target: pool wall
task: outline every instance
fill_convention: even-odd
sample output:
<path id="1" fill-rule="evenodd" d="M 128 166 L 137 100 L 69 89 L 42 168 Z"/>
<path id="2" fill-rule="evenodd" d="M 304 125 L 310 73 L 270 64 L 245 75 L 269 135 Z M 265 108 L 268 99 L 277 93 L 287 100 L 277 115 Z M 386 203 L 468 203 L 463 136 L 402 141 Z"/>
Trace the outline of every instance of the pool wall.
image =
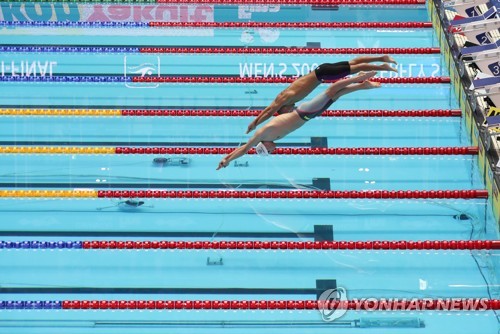
<path id="1" fill-rule="evenodd" d="M 475 98 L 467 94 L 466 87 L 470 87 L 471 83 L 466 76 L 461 77 L 459 73 L 459 62 L 458 58 L 460 51 L 457 46 L 453 41 L 454 37 L 448 32 L 449 22 L 444 14 L 444 8 L 442 0 L 432 0 L 427 2 L 428 11 L 433 24 L 445 61 L 444 67 L 449 71 L 451 82 L 463 116 L 465 130 L 470 136 L 472 145 L 479 147 L 478 163 L 480 172 L 490 196 L 490 205 L 494 215 L 497 225 L 500 221 L 500 198 L 499 193 L 500 177 L 494 173 L 493 168 L 498 162 L 498 154 L 492 146 L 488 144 L 488 139 L 485 131 L 482 131 L 481 127 L 486 117 L 477 105 Z"/>

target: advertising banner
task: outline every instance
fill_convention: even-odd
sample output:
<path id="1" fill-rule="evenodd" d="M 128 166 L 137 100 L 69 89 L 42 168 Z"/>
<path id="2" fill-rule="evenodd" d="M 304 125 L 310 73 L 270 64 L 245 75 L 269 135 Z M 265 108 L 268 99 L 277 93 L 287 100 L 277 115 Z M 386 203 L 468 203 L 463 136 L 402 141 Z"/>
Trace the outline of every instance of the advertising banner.
<path id="1" fill-rule="evenodd" d="M 163 4 L 141 5 L 103 4 L 54 3 L 12 3 L 2 2 L 0 5 L 0 21 L 25 21 L 92 22 L 96 21 L 103 22 L 143 22 L 158 21 L 181 22 L 214 22 L 214 6 L 206 4 L 200 5 L 181 5 Z"/>

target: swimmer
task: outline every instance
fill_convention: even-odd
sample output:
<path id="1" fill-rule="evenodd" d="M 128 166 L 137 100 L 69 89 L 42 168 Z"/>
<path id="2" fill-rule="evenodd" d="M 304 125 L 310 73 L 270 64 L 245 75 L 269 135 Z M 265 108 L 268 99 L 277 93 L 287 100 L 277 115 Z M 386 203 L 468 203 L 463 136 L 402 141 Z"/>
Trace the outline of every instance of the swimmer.
<path id="1" fill-rule="evenodd" d="M 371 89 L 380 87 L 380 83 L 369 81 L 376 74 L 375 70 L 367 73 L 361 72 L 356 76 L 338 81 L 332 84 L 323 92 L 310 101 L 301 104 L 298 108 L 294 108 L 292 112 L 281 114 L 277 116 L 264 126 L 257 130 L 251 139 L 246 143 L 233 151 L 221 160 L 218 166 L 217 170 L 228 166 L 230 162 L 246 154 L 252 147 L 256 146 L 256 152 L 261 155 L 266 155 L 272 152 L 276 147 L 274 141 L 282 138 L 301 127 L 308 121 L 320 115 L 334 102 L 342 96 L 360 90 Z"/>
<path id="2" fill-rule="evenodd" d="M 134 199 L 129 199 L 131 200 L 119 201 L 115 204 L 111 206 L 103 207 L 101 207 L 95 208 L 99 211 L 106 210 L 104 209 L 117 208 L 127 210 L 133 210 L 138 208 L 144 205 L 146 203 L 143 201 L 136 200 Z M 146 207 L 152 208 L 155 206 L 143 206 Z"/>
<path id="3" fill-rule="evenodd" d="M 294 104 L 307 96 L 325 80 L 337 80 L 351 74 L 355 74 L 364 71 L 392 71 L 397 72 L 397 69 L 391 66 L 391 64 L 397 64 L 395 60 L 389 55 L 381 56 L 361 56 L 348 61 L 333 63 L 324 63 L 308 74 L 297 79 L 288 87 L 279 94 L 272 103 L 261 112 L 250 124 L 247 129 L 247 134 L 254 130 L 257 126 L 265 121 L 276 113 L 280 114 L 289 112 L 294 109 Z M 383 62 L 383 64 L 370 64 L 373 62 Z"/>

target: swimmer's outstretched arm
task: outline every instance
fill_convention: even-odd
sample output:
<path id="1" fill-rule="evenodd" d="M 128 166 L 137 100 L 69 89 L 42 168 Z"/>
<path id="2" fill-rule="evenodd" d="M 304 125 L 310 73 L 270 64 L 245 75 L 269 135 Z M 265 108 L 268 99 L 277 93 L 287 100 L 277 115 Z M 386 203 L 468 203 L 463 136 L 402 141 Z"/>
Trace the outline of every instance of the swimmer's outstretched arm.
<path id="1" fill-rule="evenodd" d="M 221 160 L 216 170 L 227 167 L 231 161 L 232 161 L 242 156 L 247 153 L 250 149 L 259 143 L 262 139 L 262 134 L 263 132 L 261 128 L 260 130 L 256 132 L 252 138 L 246 143 L 233 151 Z"/>
<path id="2" fill-rule="evenodd" d="M 261 112 L 249 125 L 247 129 L 247 134 L 254 130 L 258 125 L 264 122 L 274 115 L 278 110 L 289 102 L 292 96 L 289 92 L 281 92 L 275 99 L 272 103 L 263 110 Z"/>

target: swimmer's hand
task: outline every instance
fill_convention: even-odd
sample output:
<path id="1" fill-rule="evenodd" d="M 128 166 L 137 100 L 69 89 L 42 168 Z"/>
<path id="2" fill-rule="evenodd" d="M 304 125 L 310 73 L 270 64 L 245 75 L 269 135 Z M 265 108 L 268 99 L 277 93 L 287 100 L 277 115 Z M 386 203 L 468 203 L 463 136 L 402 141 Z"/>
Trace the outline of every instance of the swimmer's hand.
<path id="1" fill-rule="evenodd" d="M 215 170 L 218 170 L 222 168 L 224 168 L 228 166 L 229 162 L 227 162 L 226 158 L 225 158 L 221 160 L 219 164 L 217 169 Z"/>
<path id="2" fill-rule="evenodd" d="M 250 133 L 251 131 L 255 130 L 255 129 L 257 125 L 257 124 L 256 120 L 255 120 L 251 122 L 248 127 L 247 130 L 246 134 Z"/>

